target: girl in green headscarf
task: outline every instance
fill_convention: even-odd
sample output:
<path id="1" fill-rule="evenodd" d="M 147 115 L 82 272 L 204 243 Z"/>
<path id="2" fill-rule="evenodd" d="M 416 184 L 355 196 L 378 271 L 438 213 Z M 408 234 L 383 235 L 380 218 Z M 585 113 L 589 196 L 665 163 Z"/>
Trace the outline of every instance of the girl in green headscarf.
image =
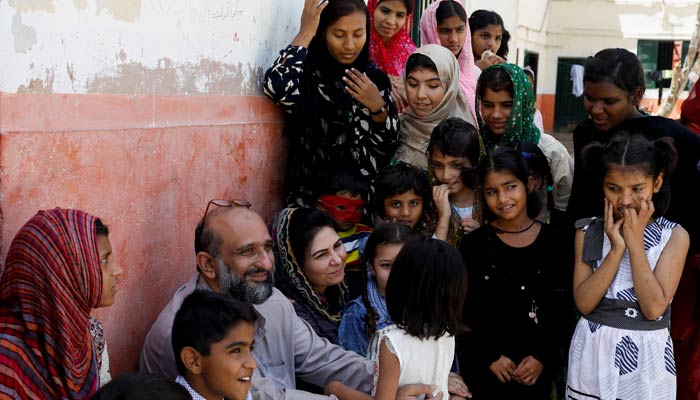
<path id="1" fill-rule="evenodd" d="M 511 147 L 520 142 L 529 142 L 537 145 L 540 140 L 540 132 L 534 123 L 535 101 L 533 88 L 523 70 L 516 65 L 504 63 L 493 65 L 483 70 L 477 84 L 477 100 L 476 107 L 477 117 L 481 134 L 489 153 L 496 147 L 507 146 Z"/>
<path id="2" fill-rule="evenodd" d="M 566 147 L 554 137 L 539 130 L 534 124 L 535 108 L 535 99 L 533 87 L 524 71 L 516 65 L 504 63 L 493 65 L 485 69 L 480 76 L 477 85 L 476 111 L 481 135 L 488 153 L 501 146 L 520 148 L 523 142 L 537 145 L 549 162 L 553 183 L 545 188 L 552 191 L 552 203 L 549 207 L 551 223 L 568 226 L 563 217 L 569 200 L 573 178 L 573 161 Z"/>

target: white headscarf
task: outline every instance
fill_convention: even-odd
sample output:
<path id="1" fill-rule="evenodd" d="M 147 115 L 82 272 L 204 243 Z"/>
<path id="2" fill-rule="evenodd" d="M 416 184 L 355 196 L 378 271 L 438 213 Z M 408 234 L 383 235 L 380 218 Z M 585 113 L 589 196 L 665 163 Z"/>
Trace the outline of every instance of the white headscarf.
<path id="1" fill-rule="evenodd" d="M 460 87 L 459 76 L 460 71 L 457 60 L 450 50 L 440 45 L 434 44 L 428 44 L 417 49 L 413 54 L 422 54 L 431 59 L 436 66 L 440 81 L 445 90 L 445 94 L 439 103 L 427 116 L 419 117 L 409 105 L 401 117 L 401 142 L 396 155 L 397 159 L 427 170 L 426 149 L 433 129 L 440 123 L 450 117 L 458 117 L 476 127 L 475 122 L 464 94 Z M 404 85 L 405 83 L 408 70 L 404 74 Z"/>

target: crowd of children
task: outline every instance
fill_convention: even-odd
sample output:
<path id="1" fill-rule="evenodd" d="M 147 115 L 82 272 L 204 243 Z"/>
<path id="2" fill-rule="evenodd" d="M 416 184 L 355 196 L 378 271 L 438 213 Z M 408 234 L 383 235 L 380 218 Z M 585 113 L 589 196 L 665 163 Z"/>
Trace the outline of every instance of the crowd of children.
<path id="1" fill-rule="evenodd" d="M 264 93 L 284 109 L 289 151 L 284 208 L 275 215 L 259 248 L 241 248 L 222 255 L 203 217 L 196 234 L 199 278 L 187 283 L 193 290 L 181 300 L 171 322 L 159 317 L 169 341 L 155 353 L 174 362 L 175 381 L 150 375 L 123 375 L 110 382 L 97 371 L 109 368 L 99 323 L 89 320 L 90 308 L 111 305 L 121 268 L 113 264 L 107 229 L 100 220 L 76 210 L 40 212 L 25 225 L 12 243 L 0 283 L 0 395 L 12 398 L 177 399 L 267 399 L 262 391 L 251 390 L 253 375 L 293 366 L 269 365 L 255 350 L 256 340 L 267 340 L 260 303 L 279 292 L 291 302 L 295 320 L 328 350 L 353 352 L 375 363 L 374 383 L 369 391 L 327 374 L 325 380 L 305 381 L 300 373 L 293 388 L 315 393 L 292 398 L 397 399 L 401 386 L 429 383 L 431 396 L 483 399 L 700 399 L 700 330 L 698 326 L 697 278 L 700 267 L 700 220 L 691 191 L 700 181 L 700 137 L 673 120 L 643 114 L 638 108 L 645 89 L 642 63 L 626 49 L 603 49 L 585 62 L 584 104 L 589 117 L 574 130 L 574 157 L 536 122 L 534 80 L 521 67 L 507 62 L 509 34 L 499 14 L 482 9 L 470 13 L 455 0 L 437 0 L 426 9 L 420 21 L 422 46 L 416 48 L 408 33 L 414 2 L 400 0 L 305 0 L 300 30 L 265 74 Z M 227 258 L 260 257 L 242 278 L 231 271 Z M 250 208 L 250 202 L 212 201 L 217 209 Z M 42 299 L 61 298 L 59 314 L 72 316 L 73 327 Z M 695 114 L 685 112 L 684 121 L 696 124 Z M 244 283 L 248 278 L 260 284 L 255 291 Z M 697 84 L 685 110 L 697 100 Z M 37 274 L 52 286 L 30 279 Z"/>

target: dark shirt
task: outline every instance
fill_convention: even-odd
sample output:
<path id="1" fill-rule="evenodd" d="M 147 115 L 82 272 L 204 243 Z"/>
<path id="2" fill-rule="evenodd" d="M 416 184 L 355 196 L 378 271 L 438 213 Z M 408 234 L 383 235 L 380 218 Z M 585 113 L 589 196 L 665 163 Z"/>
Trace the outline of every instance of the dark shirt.
<path id="1" fill-rule="evenodd" d="M 615 128 L 605 132 L 598 130 L 590 119 L 583 121 L 575 128 L 573 137 L 575 166 L 573 186 L 567 209 L 570 218 L 574 221 L 581 218 L 603 215 L 604 198 L 602 181 L 583 170 L 581 152 L 585 146 L 595 141 L 606 144 L 618 130 L 630 133 L 639 133 L 651 140 L 667 137 L 673 138 L 678 155 L 678 164 L 672 176 L 663 178 L 670 180 L 671 202 L 669 209 L 664 215 L 668 220 L 678 223 L 689 232 L 691 246 L 689 255 L 699 250 L 700 238 L 700 209 L 697 197 L 694 193 L 700 188 L 700 172 L 698 172 L 698 163 L 700 159 L 700 138 L 692 132 L 675 121 L 664 117 L 649 116 L 625 120 Z"/>
<path id="2" fill-rule="evenodd" d="M 534 242 L 522 248 L 515 248 L 503 243 L 490 225 L 485 225 L 465 237 L 460 248 L 469 272 L 469 286 L 465 311 L 465 319 L 472 332 L 458 336 L 458 356 L 462 373 L 472 392 L 480 398 L 511 398 L 506 396 L 516 396 L 520 398 L 536 398 L 550 387 L 548 378 L 559 363 L 557 354 L 567 332 L 571 327 L 565 309 L 569 283 L 564 281 L 565 272 L 559 240 L 552 227 L 544 224 Z M 508 357 L 517 365 L 527 356 L 532 356 L 545 365 L 545 369 L 534 388 L 518 384 L 500 384 L 489 368 L 490 364 L 499 359 L 502 355 Z"/>
<path id="3" fill-rule="evenodd" d="M 380 167 L 388 165 L 398 145 L 398 116 L 391 98 L 391 87 L 387 76 L 372 64 L 366 65 L 364 71 L 377 87 L 389 110 L 386 122 L 378 123 L 373 120 L 369 110 L 350 96 L 347 92 L 341 75 L 336 76 L 332 71 L 308 65 L 307 49 L 299 46 L 287 46 L 265 74 L 264 93 L 285 110 L 285 132 L 289 142 L 288 164 L 286 182 L 287 203 L 298 203 L 297 199 L 308 201 L 311 192 L 323 173 L 334 169 L 341 165 L 360 172 L 369 185 Z"/>

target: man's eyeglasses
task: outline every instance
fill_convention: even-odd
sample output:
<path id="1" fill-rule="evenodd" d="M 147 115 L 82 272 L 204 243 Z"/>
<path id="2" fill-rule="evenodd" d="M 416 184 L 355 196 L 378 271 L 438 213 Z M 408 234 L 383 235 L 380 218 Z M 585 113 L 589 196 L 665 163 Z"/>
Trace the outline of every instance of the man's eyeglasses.
<path id="1" fill-rule="evenodd" d="M 226 200 L 220 199 L 209 200 L 204 215 L 202 219 L 202 227 L 206 226 L 205 225 L 205 219 L 212 204 L 219 207 L 225 207 L 229 208 L 234 207 L 244 207 L 249 209 L 253 205 L 249 201 L 241 199 Z"/>

